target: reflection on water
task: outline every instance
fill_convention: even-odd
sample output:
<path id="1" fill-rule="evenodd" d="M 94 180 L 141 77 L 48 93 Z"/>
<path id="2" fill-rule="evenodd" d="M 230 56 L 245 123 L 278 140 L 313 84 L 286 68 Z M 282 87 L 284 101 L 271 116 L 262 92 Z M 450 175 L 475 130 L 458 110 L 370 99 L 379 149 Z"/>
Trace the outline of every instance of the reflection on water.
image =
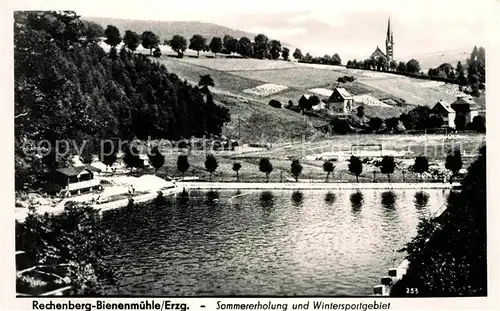
<path id="1" fill-rule="evenodd" d="M 415 206 L 417 209 L 421 209 L 427 206 L 429 199 L 429 194 L 425 193 L 427 192 L 420 191 L 415 193 L 414 200 Z"/>
<path id="2" fill-rule="evenodd" d="M 294 206 L 301 206 L 303 202 L 303 193 L 300 191 L 294 191 L 291 196 L 292 202 Z"/>
<path id="3" fill-rule="evenodd" d="M 335 203 L 336 198 L 335 194 L 331 192 L 327 192 L 325 196 L 325 202 L 329 205 L 331 205 Z"/>
<path id="4" fill-rule="evenodd" d="M 437 190 L 427 190 L 427 204 L 415 209 L 413 200 L 422 196 L 414 191 L 396 191 L 384 193 L 378 190 L 348 191 L 260 191 L 244 193 L 235 198 L 235 191 L 218 191 L 207 192 L 191 190 L 188 196 L 165 197 L 165 205 L 150 204 L 104 212 L 103 219 L 108 227 L 119 235 L 122 242 L 120 251 L 105 259 L 108 264 L 118 269 L 118 285 L 106 287 L 103 294 L 118 295 L 170 295 L 276 295 L 280 296 L 307 295 L 370 295 L 373 287 L 395 262 L 400 262 L 405 255 L 394 251 L 403 247 L 415 235 L 419 219 L 434 212 L 446 202 L 448 193 Z"/>
<path id="5" fill-rule="evenodd" d="M 363 199 L 364 201 L 363 195 L 361 192 L 357 191 L 355 193 L 351 194 L 350 199 L 352 209 L 356 212 L 360 210 L 363 205 Z"/>
<path id="6" fill-rule="evenodd" d="M 386 191 L 381 194 L 381 203 L 383 207 L 390 209 L 394 209 L 394 207 L 397 197 L 395 193 L 391 191 Z"/>
<path id="7" fill-rule="evenodd" d="M 260 204 L 263 208 L 267 208 L 268 209 L 273 207 L 274 203 L 274 196 L 272 192 L 270 191 L 263 191 L 260 196 Z"/>

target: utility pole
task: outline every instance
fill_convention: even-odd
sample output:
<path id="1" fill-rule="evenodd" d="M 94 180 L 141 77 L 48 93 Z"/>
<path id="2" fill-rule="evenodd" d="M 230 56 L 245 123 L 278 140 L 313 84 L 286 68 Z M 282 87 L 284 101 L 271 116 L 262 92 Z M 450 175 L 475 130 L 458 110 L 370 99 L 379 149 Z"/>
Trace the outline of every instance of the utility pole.
<path id="1" fill-rule="evenodd" d="M 238 117 L 238 138 L 240 141 L 241 143 L 241 133 L 240 122 L 241 120 L 239 115 Z"/>

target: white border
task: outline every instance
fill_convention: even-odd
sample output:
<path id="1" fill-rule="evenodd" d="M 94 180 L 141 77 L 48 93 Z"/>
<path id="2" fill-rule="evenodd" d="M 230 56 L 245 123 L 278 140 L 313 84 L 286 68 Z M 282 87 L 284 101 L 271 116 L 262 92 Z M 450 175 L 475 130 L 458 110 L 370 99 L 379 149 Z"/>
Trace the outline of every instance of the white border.
<path id="1" fill-rule="evenodd" d="M 487 92 L 486 101 L 488 106 L 487 123 L 488 133 L 487 137 L 488 145 L 488 278 L 488 298 L 444 298 L 440 299 L 426 298 L 329 298 L 321 299 L 327 302 L 346 303 L 370 303 L 374 301 L 390 302 L 392 310 L 499 310 L 498 287 L 499 266 L 498 235 L 499 207 L 497 205 L 499 192 L 495 190 L 497 184 L 493 177 L 497 176 L 500 156 L 494 139 L 499 131 L 496 113 L 500 106 L 500 69 L 498 57 L 500 57 L 499 32 L 500 0 L 470 0 L 468 1 L 456 1 L 453 5 L 471 6 L 484 5 L 484 21 L 488 26 L 487 36 L 489 40 L 486 46 L 487 68 Z M 0 13 L 0 37 L 1 65 L 0 73 L 2 78 L 0 97 L 1 106 L 0 119 L 0 160 L 1 164 L 0 201 L 0 223 L 1 258 L 0 283 L 0 310 L 32 310 L 31 299 L 15 299 L 15 291 L 14 220 L 14 186 L 13 179 L 14 173 L 13 110 L 13 11 L 23 9 L 76 9 L 84 5 L 88 1 L 52 0 L 31 0 L 19 1 L 9 0 L 0 5 L 2 9 Z M 190 310 L 214 310 L 218 300 L 226 303 L 235 302 L 265 301 L 297 303 L 320 298 L 201 298 L 163 298 L 171 301 L 188 303 Z M 302 5 L 291 0 L 284 1 L 272 1 L 273 5 L 279 4 L 287 8 Z M 102 298 L 110 302 L 128 302 L 145 300 L 142 298 L 126 299 L 120 298 Z M 97 299 L 69 298 L 53 299 L 58 302 L 70 300 L 74 302 L 95 301 Z M 253 5 L 265 7 L 271 1 L 262 1 L 252 0 Z M 114 4 L 123 8 L 125 1 L 109 1 L 101 0 L 100 3 L 116 2 Z M 330 0 L 308 1 L 319 7 Z M 204 2 L 208 0 L 191 0 L 193 7 L 198 2 Z M 232 5 L 244 2 L 239 0 L 228 1 Z M 206 309 L 200 309 L 200 304 L 206 305 Z M 342 5 L 341 1 L 335 1 L 335 5 Z M 171 1 L 171 5 L 175 6 L 175 1 Z M 248 1 L 244 1 L 247 7 Z"/>

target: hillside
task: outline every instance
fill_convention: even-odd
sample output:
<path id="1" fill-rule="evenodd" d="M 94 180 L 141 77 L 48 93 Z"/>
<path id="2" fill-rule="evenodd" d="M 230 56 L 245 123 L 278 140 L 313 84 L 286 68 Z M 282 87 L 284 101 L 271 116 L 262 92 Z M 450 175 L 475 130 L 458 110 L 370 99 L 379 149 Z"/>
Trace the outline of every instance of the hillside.
<path id="1" fill-rule="evenodd" d="M 189 39 L 194 34 L 199 34 L 209 39 L 215 36 L 222 37 L 225 35 L 230 35 L 237 38 L 246 36 L 253 40 L 256 34 L 251 33 L 215 24 L 195 21 L 151 21 L 141 20 L 121 19 L 102 17 L 82 17 L 86 20 L 95 22 L 99 24 L 104 28 L 108 25 L 113 25 L 117 27 L 122 34 L 127 30 L 132 30 L 138 33 L 149 30 L 153 32 L 160 37 L 161 41 L 174 35 L 179 34 Z"/>
<path id="2" fill-rule="evenodd" d="M 406 110 L 407 106 L 421 105 L 432 106 L 439 100 L 454 101 L 458 95 L 466 95 L 458 91 L 458 86 L 435 81 L 422 80 L 393 74 L 340 67 L 267 60 L 244 59 L 182 58 L 162 57 L 161 62 L 170 70 L 178 74 L 181 78 L 196 82 L 201 74 L 210 74 L 214 79 L 217 88 L 233 94 L 249 96 L 265 104 L 271 99 L 276 99 L 285 104 L 290 100 L 297 102 L 302 94 L 330 94 L 334 87 L 344 87 L 366 105 L 377 107 L 379 111 L 383 111 L 382 117 L 395 116 Z M 254 94 L 262 84 L 268 87 L 279 86 L 280 90 L 269 90 L 259 95 Z M 355 82 L 338 84 L 337 79 L 346 75 L 357 77 Z"/>

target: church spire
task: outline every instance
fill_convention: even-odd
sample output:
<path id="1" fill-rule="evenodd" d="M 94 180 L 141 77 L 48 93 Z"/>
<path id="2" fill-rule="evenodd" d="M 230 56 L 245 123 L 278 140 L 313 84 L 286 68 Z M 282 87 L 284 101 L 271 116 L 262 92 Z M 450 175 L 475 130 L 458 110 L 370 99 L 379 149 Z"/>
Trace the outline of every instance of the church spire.
<path id="1" fill-rule="evenodd" d="M 393 55 L 394 52 L 393 47 L 394 49 L 393 33 L 391 27 L 390 20 L 390 16 L 388 19 L 387 33 L 386 42 L 386 54 L 389 61 L 390 61 L 394 60 Z"/>
<path id="2" fill-rule="evenodd" d="M 393 38 L 391 37 L 393 37 L 390 23 L 390 17 L 388 18 L 388 22 L 387 33 L 386 42 L 392 42 Z"/>

